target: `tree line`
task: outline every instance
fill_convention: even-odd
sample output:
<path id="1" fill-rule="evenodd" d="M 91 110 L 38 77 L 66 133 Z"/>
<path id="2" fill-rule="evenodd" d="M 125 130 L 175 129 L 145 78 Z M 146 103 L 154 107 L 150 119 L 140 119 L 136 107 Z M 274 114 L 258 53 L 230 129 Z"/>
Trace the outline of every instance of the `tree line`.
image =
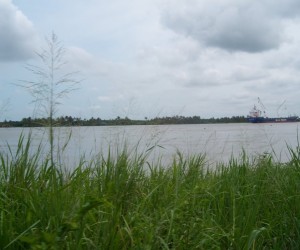
<path id="1" fill-rule="evenodd" d="M 114 119 L 104 119 L 91 117 L 90 119 L 83 119 L 79 117 L 65 116 L 55 118 L 34 118 L 30 117 L 24 118 L 19 121 L 5 120 L 0 123 L 0 127 L 45 127 L 49 125 L 49 120 L 53 119 L 53 126 L 106 126 L 129 125 L 160 125 L 183 124 L 203 124 L 226 123 L 243 123 L 248 121 L 244 116 L 237 116 L 217 118 L 202 118 L 199 116 L 174 116 L 156 117 L 149 120 L 146 116 L 144 120 L 134 120 L 127 117 L 122 118 L 118 116 Z"/>

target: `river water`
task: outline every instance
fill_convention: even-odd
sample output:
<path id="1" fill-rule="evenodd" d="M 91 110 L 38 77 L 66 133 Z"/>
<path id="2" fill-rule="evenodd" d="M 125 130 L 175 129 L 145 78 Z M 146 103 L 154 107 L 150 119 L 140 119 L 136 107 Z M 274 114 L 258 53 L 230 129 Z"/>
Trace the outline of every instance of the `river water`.
<path id="1" fill-rule="evenodd" d="M 61 159 L 68 165 L 72 165 L 79 161 L 80 157 L 84 155 L 87 160 L 98 154 L 106 155 L 109 149 L 113 154 L 119 152 L 126 146 L 129 152 L 149 152 L 149 161 L 154 161 L 160 158 L 164 161 L 169 161 L 176 154 L 177 150 L 187 156 L 195 154 L 206 154 L 207 161 L 212 164 L 228 161 L 233 156 L 238 157 L 244 150 L 249 156 L 254 157 L 266 153 L 271 153 L 277 161 L 284 162 L 289 160 L 289 153 L 287 149 L 287 145 L 295 149 L 298 145 L 297 135 L 300 123 L 280 123 L 258 124 L 244 123 L 242 124 L 211 124 L 191 125 L 123 126 L 91 127 L 63 127 L 55 129 L 55 139 Z M 12 151 L 16 150 L 21 132 L 26 136 L 31 130 L 32 136 L 32 151 L 41 141 L 45 151 L 47 151 L 47 133 L 44 128 L 0 128 L 0 151 L 7 151 L 9 145 Z M 62 149 L 65 142 L 68 142 L 66 149 Z M 67 140 L 71 132 L 70 141 Z"/>

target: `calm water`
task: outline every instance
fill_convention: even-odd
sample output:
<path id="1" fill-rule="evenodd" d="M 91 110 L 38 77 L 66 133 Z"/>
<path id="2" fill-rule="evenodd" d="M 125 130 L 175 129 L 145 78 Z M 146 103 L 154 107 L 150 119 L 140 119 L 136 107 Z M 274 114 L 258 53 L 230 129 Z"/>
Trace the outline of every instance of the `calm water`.
<path id="1" fill-rule="evenodd" d="M 109 147 L 114 154 L 126 145 L 130 152 L 145 152 L 149 149 L 152 149 L 148 160 L 155 160 L 162 156 L 163 161 L 169 161 L 178 150 L 186 155 L 205 153 L 209 162 L 214 163 L 222 161 L 227 161 L 232 155 L 239 156 L 243 149 L 250 155 L 253 156 L 267 152 L 273 153 L 278 161 L 287 161 L 289 157 L 286 144 L 294 148 L 297 146 L 297 134 L 300 123 L 266 124 L 216 124 L 194 125 L 176 125 L 154 126 L 121 126 L 99 127 L 83 127 L 61 128 L 56 128 L 56 138 L 59 138 L 60 149 L 66 141 L 70 132 L 73 133 L 65 151 L 61 154 L 64 162 L 68 164 L 73 164 L 79 160 L 80 156 L 84 155 L 88 159 L 98 153 L 102 153 L 107 154 Z M 31 130 L 27 128 L 22 129 L 18 128 L 0 128 L 0 150 L 4 152 L 9 144 L 12 150 L 16 149 L 19 136 L 22 132 L 26 135 Z M 43 129 L 36 128 L 32 130 L 33 145 L 36 146 L 42 141 L 47 142 L 47 135 Z M 45 151 L 48 144 L 44 143 Z"/>

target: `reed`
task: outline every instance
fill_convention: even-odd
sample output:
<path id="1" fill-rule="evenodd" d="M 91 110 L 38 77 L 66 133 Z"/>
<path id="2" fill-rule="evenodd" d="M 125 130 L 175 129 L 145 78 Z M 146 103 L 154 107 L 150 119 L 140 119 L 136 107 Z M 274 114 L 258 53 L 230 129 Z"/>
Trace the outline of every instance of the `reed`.
<path id="1" fill-rule="evenodd" d="M 43 159 L 40 148 L 35 153 L 30 152 L 30 140 L 21 136 L 16 153 L 0 154 L 0 249 L 219 249 L 299 249 L 300 241 L 300 168 L 299 149 L 290 149 L 290 161 L 285 164 L 276 163 L 270 155 L 263 155 L 253 160 L 249 159 L 244 152 L 241 157 L 219 165 L 216 169 L 210 170 L 203 155 L 185 157 L 178 152 L 170 166 L 163 166 L 158 162 L 154 164 L 147 162 L 146 155 L 133 154 L 125 148 L 115 157 L 110 153 L 98 156 L 88 162 L 83 159 L 74 170 L 65 171 L 63 167 L 55 169 L 47 158 Z"/>

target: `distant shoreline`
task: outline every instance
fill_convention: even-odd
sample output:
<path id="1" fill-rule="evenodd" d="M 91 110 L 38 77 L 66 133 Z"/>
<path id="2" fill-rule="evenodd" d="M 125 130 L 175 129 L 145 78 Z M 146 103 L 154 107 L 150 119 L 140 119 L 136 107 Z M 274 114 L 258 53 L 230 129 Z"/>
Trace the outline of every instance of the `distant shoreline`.
<path id="1" fill-rule="evenodd" d="M 162 117 L 158 117 L 151 119 L 137 120 L 133 120 L 127 117 L 124 118 L 118 117 L 114 119 L 102 120 L 101 118 L 97 118 L 83 119 L 75 117 L 67 116 L 62 117 L 54 118 L 53 125 L 54 127 L 63 126 L 108 126 L 141 125 L 165 125 L 188 124 L 207 124 L 230 123 L 248 123 L 247 118 L 243 116 L 239 116 L 216 118 L 202 118 L 199 116 L 186 117 L 182 116 Z M 49 118 L 33 118 L 29 117 L 23 119 L 19 121 L 5 120 L 0 123 L 0 127 L 45 127 L 49 125 Z"/>
<path id="2" fill-rule="evenodd" d="M 127 117 L 124 118 L 118 117 L 114 119 L 105 119 L 97 118 L 83 119 L 75 117 L 68 116 L 55 118 L 54 117 L 51 123 L 53 127 L 57 127 L 96 126 L 110 126 L 151 125 L 172 125 L 213 124 L 243 123 L 281 123 L 300 122 L 300 120 L 298 119 L 294 121 L 277 121 L 251 122 L 248 117 L 240 116 L 227 117 L 215 118 L 202 118 L 199 116 L 186 117 L 182 116 L 162 117 L 157 117 L 152 119 L 136 120 L 131 119 Z M 5 120 L 0 123 L 0 128 L 19 127 L 48 127 L 50 123 L 50 118 L 33 118 L 29 117 L 23 119 L 19 121 Z M 275 119 L 274 117 L 269 119 Z"/>

